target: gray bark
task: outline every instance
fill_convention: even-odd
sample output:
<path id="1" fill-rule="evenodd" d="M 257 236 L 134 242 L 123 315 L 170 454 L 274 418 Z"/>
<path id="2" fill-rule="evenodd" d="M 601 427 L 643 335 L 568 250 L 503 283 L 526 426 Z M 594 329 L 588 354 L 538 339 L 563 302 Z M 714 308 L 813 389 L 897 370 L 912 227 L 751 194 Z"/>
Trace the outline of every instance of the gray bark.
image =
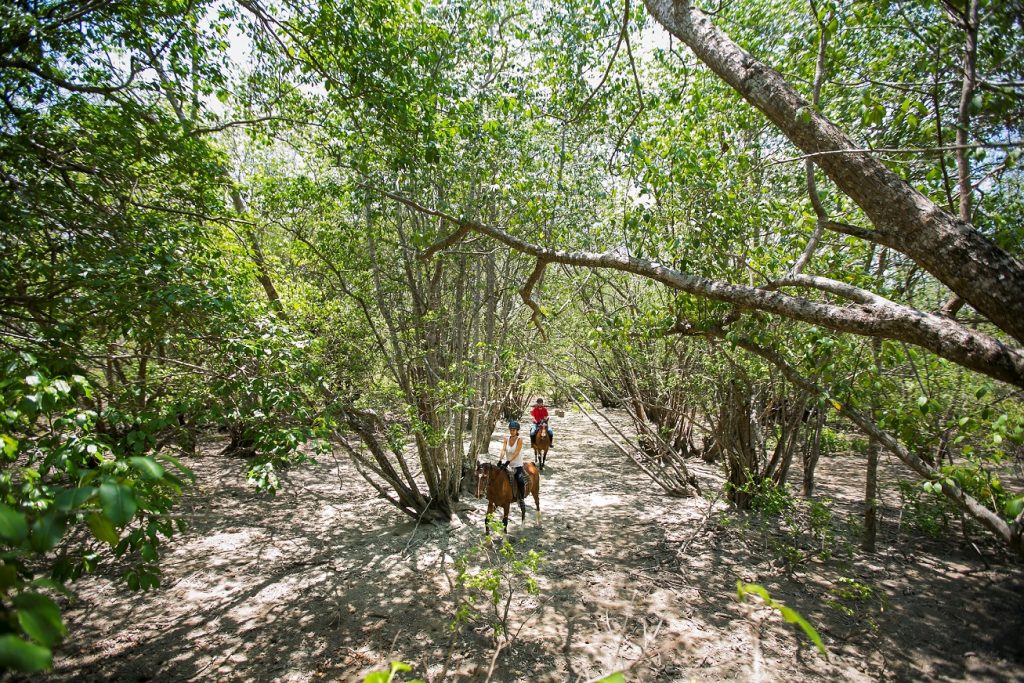
<path id="1" fill-rule="evenodd" d="M 796 147 L 815 156 L 815 162 L 827 176 L 863 210 L 876 229 L 861 231 L 859 235 L 903 252 L 1019 342 L 1024 339 L 1024 264 L 986 239 L 964 220 L 955 218 L 901 179 L 870 153 L 849 151 L 858 148 L 846 134 L 814 109 L 778 72 L 750 55 L 721 31 L 688 0 L 645 0 L 645 4 L 655 19 L 690 48 L 696 56 L 754 106 L 763 112 Z"/>
<path id="2" fill-rule="evenodd" d="M 531 244 L 490 226 L 451 219 L 461 227 L 452 237 L 432 247 L 429 253 L 449 245 L 455 237 L 460 239 L 471 231 L 489 235 L 521 252 L 535 256 L 541 261 L 617 270 L 637 274 L 662 283 L 674 289 L 735 305 L 740 308 L 761 310 L 838 331 L 878 338 L 898 340 L 917 345 L 962 366 L 1018 386 L 1024 386 L 1024 353 L 998 340 L 940 315 L 919 311 L 838 281 L 809 276 L 793 276 L 784 282 L 831 291 L 855 299 L 855 303 L 840 306 L 786 295 L 769 289 L 723 283 L 672 269 L 659 263 L 636 258 L 617 252 L 595 253 L 554 250 Z"/>
<path id="3" fill-rule="evenodd" d="M 868 437 L 893 454 L 923 478 L 940 484 L 943 494 L 961 510 L 978 521 L 1017 554 L 1024 555 L 1024 514 L 1010 525 L 996 513 L 971 496 L 950 480 L 940 475 L 939 471 L 925 462 L 922 458 L 908 449 L 893 436 L 879 427 L 872 418 L 861 413 L 848 404 L 835 402 L 833 406 L 837 412 L 854 422 Z M 825 391 L 803 376 L 777 353 L 744 339 L 734 340 L 738 346 L 765 359 L 778 367 L 790 382 L 808 392 L 817 395 L 824 395 Z"/>

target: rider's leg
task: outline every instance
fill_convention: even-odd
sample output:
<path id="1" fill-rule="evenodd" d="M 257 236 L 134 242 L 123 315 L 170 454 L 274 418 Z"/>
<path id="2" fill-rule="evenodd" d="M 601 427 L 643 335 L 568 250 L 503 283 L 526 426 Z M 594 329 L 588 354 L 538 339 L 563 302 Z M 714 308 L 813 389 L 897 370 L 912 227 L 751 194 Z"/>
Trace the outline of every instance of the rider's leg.
<path id="1" fill-rule="evenodd" d="M 523 467 L 517 467 L 515 471 L 515 477 L 518 485 L 516 493 L 517 500 L 522 504 L 525 497 L 527 485 L 525 472 Z"/>

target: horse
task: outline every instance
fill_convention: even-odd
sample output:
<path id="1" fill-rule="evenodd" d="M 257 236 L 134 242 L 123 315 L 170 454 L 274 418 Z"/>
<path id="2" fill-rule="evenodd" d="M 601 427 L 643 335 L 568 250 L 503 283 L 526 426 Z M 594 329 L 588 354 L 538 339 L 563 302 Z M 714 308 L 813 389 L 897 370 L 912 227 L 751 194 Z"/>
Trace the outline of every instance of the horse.
<path id="1" fill-rule="evenodd" d="M 540 470 L 543 471 L 545 464 L 548 451 L 550 447 L 551 438 L 548 429 L 548 421 L 546 419 L 541 421 L 540 426 L 534 438 L 533 445 L 535 460 L 539 465 Z"/>
<path id="2" fill-rule="evenodd" d="M 503 511 L 503 521 L 505 534 L 507 531 L 510 506 L 514 499 L 512 485 L 509 479 L 508 471 L 490 463 L 478 463 L 476 469 L 477 482 L 476 497 L 481 498 L 486 494 L 488 501 L 488 506 L 485 518 L 485 531 L 489 535 L 490 529 L 488 523 L 493 512 L 500 507 Z M 524 471 L 527 476 L 527 489 L 526 494 L 532 494 L 539 519 L 539 487 L 540 477 L 538 469 L 534 463 L 525 463 Z M 521 504 L 522 516 L 521 522 L 525 523 L 525 504 Z"/>

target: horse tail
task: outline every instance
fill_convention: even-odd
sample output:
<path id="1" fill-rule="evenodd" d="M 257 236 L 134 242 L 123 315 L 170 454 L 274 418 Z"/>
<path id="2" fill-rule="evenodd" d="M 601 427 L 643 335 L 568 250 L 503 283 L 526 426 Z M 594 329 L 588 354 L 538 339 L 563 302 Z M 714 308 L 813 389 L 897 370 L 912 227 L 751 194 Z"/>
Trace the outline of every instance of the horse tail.
<path id="1" fill-rule="evenodd" d="M 530 480 L 532 492 L 537 510 L 539 511 L 539 499 L 540 473 L 538 467 L 533 463 L 526 463 L 527 473 Z"/>

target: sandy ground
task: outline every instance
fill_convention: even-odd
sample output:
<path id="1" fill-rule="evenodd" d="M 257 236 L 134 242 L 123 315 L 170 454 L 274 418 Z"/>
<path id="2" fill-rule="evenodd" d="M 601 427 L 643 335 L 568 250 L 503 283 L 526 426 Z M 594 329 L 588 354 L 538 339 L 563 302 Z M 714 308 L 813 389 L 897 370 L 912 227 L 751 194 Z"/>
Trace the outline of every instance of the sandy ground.
<path id="1" fill-rule="evenodd" d="M 511 623 L 520 636 L 497 660 L 494 681 L 585 681 L 626 667 L 629 681 L 975 680 L 1024 681 L 1024 571 L 989 548 L 983 558 L 954 535 L 941 542 L 915 540 L 901 523 L 892 479 L 900 474 L 898 463 L 886 462 L 886 506 L 878 554 L 841 554 L 785 572 L 772 548 L 773 535 L 742 527 L 742 517 L 722 523 L 722 503 L 666 497 L 599 435 L 578 412 L 554 420 L 558 435 L 541 482 L 541 521 L 529 512 L 524 526 L 515 511 L 508 531 L 517 548 L 543 551 L 539 596 L 515 598 Z M 453 612 L 453 560 L 481 538 L 484 501 L 471 500 L 473 509 L 451 528 L 419 526 L 375 496 L 347 462 L 326 457 L 290 473 L 287 489 L 273 499 L 256 496 L 245 484 L 241 461 L 213 455 L 217 444 L 210 442 L 206 456 L 190 460 L 199 484 L 184 499 L 180 510 L 192 529 L 174 539 L 165 552 L 162 587 L 136 594 L 107 574 L 92 575 L 73 585 L 78 599 L 65 610 L 71 636 L 58 650 L 53 674 L 32 680 L 123 681 L 243 680 L 272 681 L 355 680 L 397 658 L 413 664 L 416 674 L 436 680 L 451 646 L 451 666 L 445 680 L 484 681 L 492 653 L 486 633 L 467 630 L 454 642 L 448 628 Z M 819 465 L 819 495 L 835 498 L 839 518 L 855 513 L 863 484 L 863 458 L 837 455 Z M 736 579 L 758 582 L 817 626 L 829 650 L 829 659 L 819 656 L 802 635 L 755 599 L 741 605 L 735 598 Z M 869 598 L 846 601 L 850 614 L 828 603 L 853 580 L 872 589 Z M 722 481 L 714 469 L 699 463 L 694 469 L 710 491 Z"/>

